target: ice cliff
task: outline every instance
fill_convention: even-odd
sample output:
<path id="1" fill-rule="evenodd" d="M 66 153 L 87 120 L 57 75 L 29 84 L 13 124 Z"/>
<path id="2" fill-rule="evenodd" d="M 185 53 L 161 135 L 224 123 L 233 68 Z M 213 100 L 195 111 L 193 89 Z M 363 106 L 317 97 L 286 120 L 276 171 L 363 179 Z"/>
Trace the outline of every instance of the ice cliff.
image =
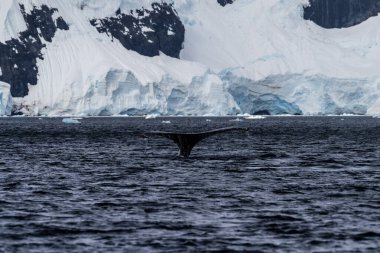
<path id="1" fill-rule="evenodd" d="M 0 114 L 53 115 L 142 115 L 147 114 L 176 115 L 231 115 L 239 113 L 262 114 L 380 114 L 380 16 L 380 0 L 309 0 L 167 0 L 163 1 L 143 0 L 0 0 Z"/>

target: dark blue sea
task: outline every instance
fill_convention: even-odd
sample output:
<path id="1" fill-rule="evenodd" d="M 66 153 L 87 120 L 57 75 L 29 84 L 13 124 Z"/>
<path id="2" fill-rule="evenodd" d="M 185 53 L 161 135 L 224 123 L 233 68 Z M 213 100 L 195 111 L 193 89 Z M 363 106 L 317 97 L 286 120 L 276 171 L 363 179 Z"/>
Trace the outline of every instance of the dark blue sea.
<path id="1" fill-rule="evenodd" d="M 61 118 L 13 118 L 0 118 L 0 252 L 190 252 L 380 252 L 380 119 L 365 117 L 269 117 L 265 119 L 236 121 L 232 118 L 159 118 L 147 120 L 142 118 L 83 118 L 80 124 L 63 124 Z M 156 130 L 186 132 L 208 130 L 230 126 L 251 128 L 248 132 L 232 132 L 213 136 L 199 143 L 194 149 L 189 160 L 177 157 L 177 147 L 172 141 L 159 137 L 142 138 L 142 132 Z"/>

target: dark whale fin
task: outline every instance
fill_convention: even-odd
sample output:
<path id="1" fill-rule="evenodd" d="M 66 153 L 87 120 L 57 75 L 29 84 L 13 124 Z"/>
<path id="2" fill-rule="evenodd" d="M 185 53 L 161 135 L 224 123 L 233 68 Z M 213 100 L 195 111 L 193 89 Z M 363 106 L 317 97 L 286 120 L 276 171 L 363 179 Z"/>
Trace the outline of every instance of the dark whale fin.
<path id="1" fill-rule="evenodd" d="M 189 157 L 192 150 L 195 145 L 202 140 L 210 136 L 221 133 L 232 131 L 248 131 L 248 128 L 229 127 L 225 128 L 217 129 L 209 131 L 194 133 L 187 133 L 165 132 L 159 131 L 145 132 L 145 136 L 149 135 L 153 135 L 160 136 L 173 140 L 177 144 L 179 148 L 179 154 L 187 159 Z"/>

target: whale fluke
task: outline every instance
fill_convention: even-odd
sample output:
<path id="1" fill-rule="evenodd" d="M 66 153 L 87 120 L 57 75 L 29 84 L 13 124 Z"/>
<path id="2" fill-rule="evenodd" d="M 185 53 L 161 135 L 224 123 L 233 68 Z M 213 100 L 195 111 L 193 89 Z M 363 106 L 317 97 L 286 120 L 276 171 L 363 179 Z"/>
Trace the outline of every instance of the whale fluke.
<path id="1" fill-rule="evenodd" d="M 145 136 L 152 135 L 161 136 L 172 140 L 178 145 L 179 149 L 179 155 L 184 156 L 182 157 L 188 158 L 193 148 L 197 143 L 206 138 L 213 135 L 226 132 L 233 131 L 248 131 L 248 128 L 229 127 L 225 128 L 217 129 L 209 131 L 193 133 L 183 133 L 171 132 L 153 131 L 144 133 Z"/>

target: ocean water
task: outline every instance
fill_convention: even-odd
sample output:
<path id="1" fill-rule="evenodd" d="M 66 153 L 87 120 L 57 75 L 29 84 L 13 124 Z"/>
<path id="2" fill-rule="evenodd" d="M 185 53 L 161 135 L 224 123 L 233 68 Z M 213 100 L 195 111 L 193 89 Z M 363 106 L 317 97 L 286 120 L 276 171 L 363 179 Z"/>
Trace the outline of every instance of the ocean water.
<path id="1" fill-rule="evenodd" d="M 0 252 L 243 252 L 380 252 L 380 120 L 368 117 L 269 117 L 265 119 L 236 121 L 232 118 L 161 118 L 147 120 L 140 118 L 84 118 L 80 124 L 63 124 L 61 118 L 0 118 Z M 249 127 L 249 132 L 232 132 L 210 137 L 197 145 L 189 159 L 178 158 L 176 145 L 166 138 L 152 137 L 147 140 L 140 136 L 145 131 L 157 130 L 172 131 L 198 131 L 230 126 Z"/>

